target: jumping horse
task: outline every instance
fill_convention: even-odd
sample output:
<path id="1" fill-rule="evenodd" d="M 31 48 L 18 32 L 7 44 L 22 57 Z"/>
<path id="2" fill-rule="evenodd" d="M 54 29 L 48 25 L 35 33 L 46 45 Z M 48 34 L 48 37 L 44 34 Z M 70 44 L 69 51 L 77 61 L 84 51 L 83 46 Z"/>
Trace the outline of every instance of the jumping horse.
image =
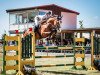
<path id="1" fill-rule="evenodd" d="M 38 27 L 34 29 L 35 34 L 35 38 L 38 39 L 49 37 L 52 37 L 56 35 L 54 34 L 58 33 L 56 32 L 60 30 L 61 20 L 62 17 L 58 16 L 53 16 L 48 19 L 44 21 L 42 21 Z M 24 36 L 30 33 L 28 29 L 24 34 Z"/>

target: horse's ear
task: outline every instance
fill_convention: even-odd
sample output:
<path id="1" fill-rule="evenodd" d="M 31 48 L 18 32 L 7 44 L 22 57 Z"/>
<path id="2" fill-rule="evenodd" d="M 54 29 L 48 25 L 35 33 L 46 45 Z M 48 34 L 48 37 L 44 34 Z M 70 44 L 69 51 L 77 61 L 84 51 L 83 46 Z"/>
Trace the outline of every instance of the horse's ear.
<path id="1" fill-rule="evenodd" d="M 62 19 L 63 15 L 61 15 L 61 17 Z"/>
<path id="2" fill-rule="evenodd" d="M 59 20 L 63 19 L 61 18 L 63 17 L 58 15 L 57 18 Z"/>

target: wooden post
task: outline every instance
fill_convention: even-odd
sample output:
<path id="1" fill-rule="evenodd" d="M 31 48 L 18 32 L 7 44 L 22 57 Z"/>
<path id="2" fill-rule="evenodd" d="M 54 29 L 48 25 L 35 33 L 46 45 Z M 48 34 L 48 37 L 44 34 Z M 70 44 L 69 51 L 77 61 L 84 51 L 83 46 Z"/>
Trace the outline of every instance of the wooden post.
<path id="1" fill-rule="evenodd" d="M 91 34 L 91 65 L 89 69 L 92 70 L 96 69 L 94 67 L 93 60 L 94 62 L 94 41 L 95 31 L 92 31 Z"/>
<path id="2" fill-rule="evenodd" d="M 35 52 L 36 48 L 35 45 L 36 47 L 35 42 L 35 33 L 33 31 L 32 36 L 32 54 L 33 52 L 32 59 L 34 60 L 33 63 L 34 68 L 35 66 Z"/>
<path id="3" fill-rule="evenodd" d="M 48 46 L 46 46 L 47 56 L 49 55 L 48 52 L 49 54 Z"/>
<path id="4" fill-rule="evenodd" d="M 23 72 L 23 68 L 21 59 L 22 53 L 22 51 L 21 46 L 22 48 L 21 43 L 21 35 L 17 35 L 18 37 L 18 73 L 15 75 L 24 75 Z"/>
<path id="5" fill-rule="evenodd" d="M 97 55 L 99 55 L 99 38 L 97 33 L 97 39 L 98 37 L 97 44 Z"/>
<path id="6" fill-rule="evenodd" d="M 19 66 L 18 68 L 20 72 L 21 70 L 22 72 L 21 68 L 21 54 L 22 56 L 21 51 L 21 38 L 18 34 L 18 57 L 19 63 L 18 61 Z"/>
<path id="7" fill-rule="evenodd" d="M 3 74 L 6 75 L 5 64 L 5 44 L 6 46 L 5 38 L 6 34 L 4 34 L 3 39 Z"/>
<path id="8" fill-rule="evenodd" d="M 76 69 L 75 63 L 76 61 L 75 55 L 76 51 L 75 52 L 75 47 L 76 43 L 75 45 L 75 40 L 77 33 L 74 32 L 73 34 L 74 36 L 73 35 L 74 40 L 73 38 L 74 42 L 73 50 L 74 54 L 74 64 L 73 68 Z"/>
<path id="9" fill-rule="evenodd" d="M 82 38 L 82 32 L 80 32 L 80 38 Z"/>
<path id="10" fill-rule="evenodd" d="M 61 45 L 63 45 L 63 33 L 61 33 Z"/>

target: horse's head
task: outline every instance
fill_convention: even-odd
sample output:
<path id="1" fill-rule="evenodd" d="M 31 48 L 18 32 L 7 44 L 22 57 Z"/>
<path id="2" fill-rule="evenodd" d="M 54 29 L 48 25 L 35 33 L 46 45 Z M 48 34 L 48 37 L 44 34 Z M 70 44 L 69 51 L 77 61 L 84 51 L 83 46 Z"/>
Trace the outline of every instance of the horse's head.
<path id="1" fill-rule="evenodd" d="M 47 22 L 47 24 L 48 22 L 50 26 L 49 26 L 51 29 L 51 31 L 56 31 L 60 30 L 61 25 L 60 27 L 62 18 L 61 16 L 54 16 L 50 18 L 49 18 Z"/>
<path id="2" fill-rule="evenodd" d="M 57 29 L 60 30 L 61 26 L 60 26 L 62 22 L 62 16 L 57 16 L 57 24 L 56 22 L 57 26 Z"/>

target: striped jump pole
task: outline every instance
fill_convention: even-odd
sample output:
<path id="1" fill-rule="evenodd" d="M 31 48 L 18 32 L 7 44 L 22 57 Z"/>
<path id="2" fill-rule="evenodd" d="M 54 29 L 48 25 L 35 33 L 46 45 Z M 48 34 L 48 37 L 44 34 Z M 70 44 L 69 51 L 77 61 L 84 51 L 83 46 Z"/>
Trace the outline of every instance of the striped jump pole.
<path id="1" fill-rule="evenodd" d="M 53 64 L 55 65 L 51 64 L 53 65 L 42 65 L 34 66 L 38 68 L 41 67 L 49 67 L 60 66 L 74 66 L 74 64 Z"/>
<path id="2" fill-rule="evenodd" d="M 35 56 L 35 58 L 57 58 L 68 57 L 74 57 L 74 55 L 60 55 L 58 56 Z"/>

